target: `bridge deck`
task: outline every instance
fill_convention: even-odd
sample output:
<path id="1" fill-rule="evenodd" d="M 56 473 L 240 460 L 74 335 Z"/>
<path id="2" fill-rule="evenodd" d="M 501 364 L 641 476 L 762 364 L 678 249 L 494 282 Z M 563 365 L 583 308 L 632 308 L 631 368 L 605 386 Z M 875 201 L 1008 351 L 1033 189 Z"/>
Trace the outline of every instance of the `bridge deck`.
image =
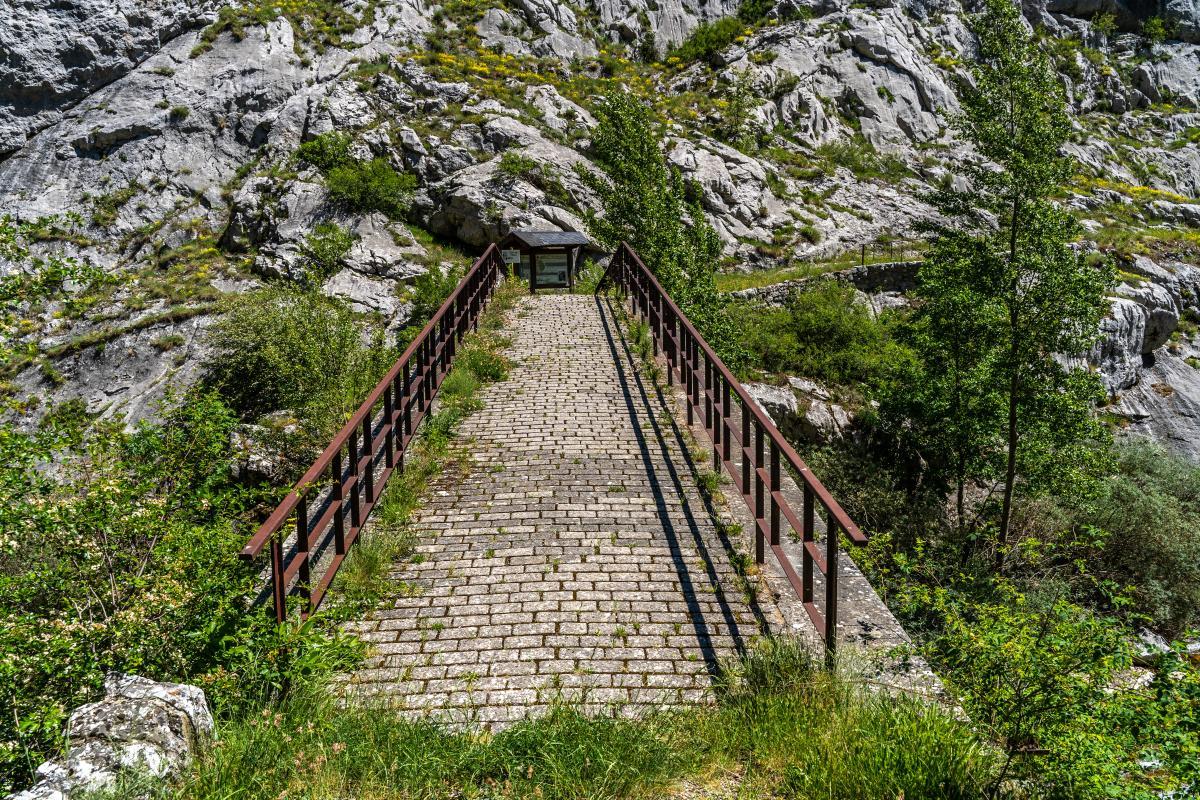
<path id="1" fill-rule="evenodd" d="M 544 295 L 524 300 L 510 319 L 512 371 L 509 379 L 482 391 L 483 409 L 464 421 L 458 437 L 468 444 L 473 464 L 467 473 L 436 485 L 418 519 L 418 559 L 395 566 L 394 579 L 419 587 L 418 595 L 390 601 L 350 627 L 375 646 L 369 662 L 346 679 L 355 692 L 385 697 L 401 708 L 463 721 L 501 724 L 544 708 L 557 694 L 595 706 L 619 704 L 626 708 L 704 700 L 721 659 L 737 654 L 766 624 L 775 629 L 783 618 L 774 603 L 750 604 L 729 558 L 735 544 L 724 540 L 701 498 L 682 435 L 667 412 L 667 403 L 639 373 L 610 308 L 589 295 Z"/>

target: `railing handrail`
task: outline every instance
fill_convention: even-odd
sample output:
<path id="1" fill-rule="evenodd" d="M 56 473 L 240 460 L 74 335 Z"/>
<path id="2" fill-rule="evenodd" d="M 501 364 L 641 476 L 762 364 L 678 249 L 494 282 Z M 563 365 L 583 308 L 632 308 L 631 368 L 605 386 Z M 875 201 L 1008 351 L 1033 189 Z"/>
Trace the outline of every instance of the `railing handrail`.
<path id="1" fill-rule="evenodd" d="M 655 358 L 663 351 L 668 386 L 673 385 L 676 374 L 683 385 L 688 427 L 697 423 L 697 414 L 712 445 L 714 470 L 729 472 L 753 516 L 755 563 L 764 564 L 768 547 L 822 639 L 831 663 L 837 644 L 840 530 L 856 545 L 866 544 L 866 537 L 817 478 L 668 293 L 628 243 L 622 242 L 610 261 L 597 289 L 597 295 L 613 278 L 630 299 L 634 312 L 648 324 Z M 783 474 L 792 469 L 803 491 L 800 516 L 783 490 Z M 784 545 L 782 534 L 784 524 L 800 538 L 800 570 Z M 818 544 L 816 519 L 818 505 L 825 513 L 824 554 Z M 817 604 L 815 583 L 818 572 L 824 580 L 824 606 Z M 735 396 L 741 408 L 740 423 L 734 420 L 733 403 Z"/>
<path id="2" fill-rule="evenodd" d="M 300 479 L 248 541 L 239 556 L 252 561 L 269 546 L 271 556 L 270 585 L 276 619 L 282 623 L 288 616 L 289 596 L 299 595 L 306 603 L 301 614 L 307 615 L 318 607 L 381 498 L 392 473 L 404 470 L 404 457 L 423 420 L 429 415 L 438 391 L 452 366 L 461 338 L 477 328 L 481 315 L 503 274 L 503 262 L 494 243 L 486 249 L 422 329 Z M 284 530 L 294 517 L 294 532 Z"/>
<path id="3" fill-rule="evenodd" d="M 781 454 L 813 492 L 820 503 L 833 515 L 838 524 L 855 544 L 866 544 L 868 539 L 849 517 L 782 434 L 770 418 L 750 396 L 741 383 L 704 338 L 689 318 L 678 306 L 629 244 L 623 240 L 618 249 L 631 257 L 661 296 L 672 312 L 695 339 L 707 358 L 718 370 L 742 403 L 774 443 L 779 447 Z"/>
<path id="4" fill-rule="evenodd" d="M 294 510 L 302 495 L 329 467 L 335 454 L 339 453 L 382 397 L 387 389 L 410 363 L 418 349 L 455 304 L 466 286 L 494 252 L 498 253 L 497 245 L 493 242 L 474 263 L 455 288 L 372 391 L 267 519 L 247 542 L 240 554 L 243 559 L 253 559 L 259 555 L 274 533 L 279 530 Z"/>

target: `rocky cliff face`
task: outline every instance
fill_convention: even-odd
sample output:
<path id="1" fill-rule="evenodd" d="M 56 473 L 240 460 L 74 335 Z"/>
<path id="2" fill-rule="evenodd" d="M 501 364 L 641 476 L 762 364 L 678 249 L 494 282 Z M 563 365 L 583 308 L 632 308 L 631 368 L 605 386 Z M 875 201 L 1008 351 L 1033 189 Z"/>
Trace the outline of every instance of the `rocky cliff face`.
<path id="1" fill-rule="evenodd" d="M 573 170 L 590 168 L 588 143 L 593 95 L 620 86 L 649 98 L 673 121 L 670 159 L 694 180 L 735 269 L 828 257 L 885 237 L 905 237 L 933 212 L 918 198 L 931 186 L 950 180 L 972 156 L 947 130 L 962 60 L 973 48 L 957 0 L 884 0 L 865 6 L 845 0 L 782 0 L 759 23 L 697 65 L 681 64 L 667 52 L 700 25 L 737 12 L 733 0 L 596 0 L 579 4 L 532 0 L 486 9 L 461 0 L 433 6 L 417 0 L 305 0 L 282 8 L 252 0 L 241 13 L 207 3 L 62 1 L 49 6 L 27 0 L 0 7 L 0 212 L 28 222 L 48 217 L 39 246 L 91 261 L 114 276 L 114 285 L 81 312 L 56 307 L 33 309 L 23 334 L 41 354 L 10 380 L 33 424 L 49 405 L 80 397 L 90 412 L 132 419 L 147 415 L 165 385 L 193 379 L 217 301 L 270 279 L 296 277 L 305 265 L 304 239 L 321 223 L 337 222 L 356 239 L 323 289 L 399 325 L 407 315 L 407 282 L 453 255 L 443 244 L 475 249 L 515 227 L 582 228 L 582 213 L 596 204 Z M 1189 310 L 1196 295 L 1183 275 L 1196 258 L 1200 184 L 1200 60 L 1195 11 L 1174 0 L 1176 40 L 1154 46 L 1135 34 L 1149 11 L 1114 0 L 1037 0 L 1025 8 L 1028 19 L 1044 28 L 1079 116 L 1073 152 L 1083 165 L 1072 203 L 1099 243 L 1112 246 L 1121 230 L 1137 229 L 1131 249 L 1152 257 L 1159 273 L 1136 261 L 1096 359 L 1130 428 L 1176 442 L 1196 441 Z M 332 129 L 349 134 L 356 157 L 382 158 L 417 177 L 418 189 L 407 221 L 352 213 L 331 200 L 319 173 L 293 158 L 298 145 Z M 729 99 L 734 85 L 749 87 L 746 120 L 732 120 Z M 1101 36 L 1086 18 L 1111 10 L 1122 32 Z M 728 143 L 734 122 L 758 142 L 741 150 Z M 516 171 L 501 161 L 514 150 L 531 166 Z M 1172 313 L 1178 321 L 1162 342 L 1162 320 Z"/>

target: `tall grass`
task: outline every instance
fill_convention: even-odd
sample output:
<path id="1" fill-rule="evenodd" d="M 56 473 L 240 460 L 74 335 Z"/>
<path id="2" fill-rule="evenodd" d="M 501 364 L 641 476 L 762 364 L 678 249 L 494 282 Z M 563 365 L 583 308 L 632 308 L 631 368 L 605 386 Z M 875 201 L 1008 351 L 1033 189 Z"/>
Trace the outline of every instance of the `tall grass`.
<path id="1" fill-rule="evenodd" d="M 628 798 L 676 796 L 685 784 L 691 791 L 709 784 L 735 784 L 739 797 L 858 798 L 865 800 L 981 797 L 994 770 L 992 755 L 965 726 L 944 711 L 911 698 L 875 692 L 815 668 L 798 643 L 771 640 L 741 660 L 729 665 L 715 704 L 647 714 L 637 718 L 585 715 L 579 708 L 555 703 L 547 714 L 494 734 L 476 729 L 452 730 L 427 720 L 407 720 L 379 707 L 340 706 L 319 690 L 296 696 L 282 706 L 223 727 L 220 745 L 203 754 L 179 796 L 190 799 L 327 798 Z"/>

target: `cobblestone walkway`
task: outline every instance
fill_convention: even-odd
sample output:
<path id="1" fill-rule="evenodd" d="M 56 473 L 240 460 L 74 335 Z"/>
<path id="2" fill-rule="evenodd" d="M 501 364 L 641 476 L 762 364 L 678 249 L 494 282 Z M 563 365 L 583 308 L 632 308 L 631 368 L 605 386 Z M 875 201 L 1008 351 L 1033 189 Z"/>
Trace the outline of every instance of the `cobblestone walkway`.
<path id="1" fill-rule="evenodd" d="M 660 401 L 633 366 L 616 319 L 590 295 L 545 295 L 523 301 L 510 320 L 514 366 L 509 381 L 487 387 L 481 396 L 486 406 L 463 423 L 459 437 L 468 442 L 474 464 L 466 476 L 436 487 L 419 518 L 421 541 L 413 562 L 397 565 L 393 578 L 419 587 L 419 595 L 392 601 L 351 627 L 376 648 L 366 665 L 347 679 L 356 693 L 385 698 L 402 708 L 460 721 L 502 724 L 542 710 L 557 694 L 598 708 L 617 704 L 626 710 L 705 699 L 720 660 L 735 654 L 759 631 L 761 612 L 746 601 L 721 536 L 705 508 L 677 432 Z"/>

